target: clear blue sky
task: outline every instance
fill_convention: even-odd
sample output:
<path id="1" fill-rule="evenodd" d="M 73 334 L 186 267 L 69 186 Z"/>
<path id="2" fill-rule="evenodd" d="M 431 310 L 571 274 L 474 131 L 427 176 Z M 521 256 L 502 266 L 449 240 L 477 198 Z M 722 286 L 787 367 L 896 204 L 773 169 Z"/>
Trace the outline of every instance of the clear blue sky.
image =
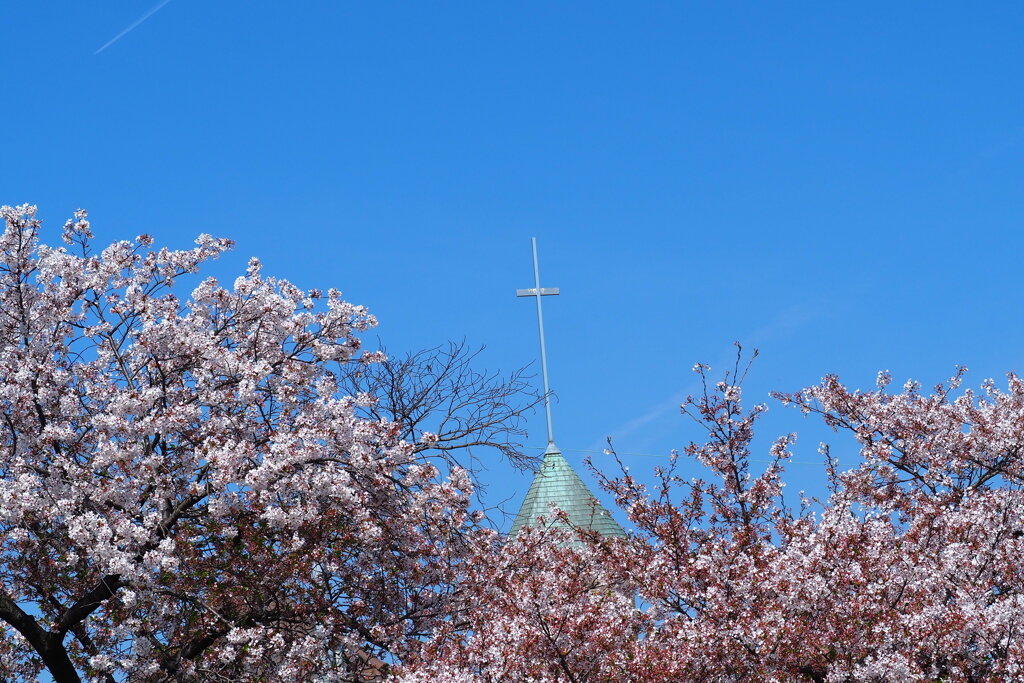
<path id="1" fill-rule="evenodd" d="M 235 238 L 238 249 L 215 272 L 231 278 L 256 254 L 271 272 L 305 287 L 338 287 L 381 318 L 380 334 L 392 349 L 423 347 L 452 338 L 488 345 L 487 363 L 511 370 L 536 358 L 535 310 L 513 290 L 531 285 L 529 237 L 539 237 L 544 284 L 562 287 L 563 296 L 546 299 L 557 440 L 575 464 L 610 433 L 625 452 L 664 453 L 696 435 L 676 411 L 697 360 L 724 367 L 734 339 L 762 349 L 747 394 L 761 401 L 770 389 L 793 390 L 835 371 L 853 385 L 870 387 L 879 368 L 934 384 L 960 363 L 971 367 L 970 384 L 1023 366 L 1020 253 L 1024 247 L 1024 6 L 1017 4 L 904 3 L 380 2 L 206 2 L 174 0 L 97 54 L 98 50 L 158 4 L 155 0 L 7 3 L 0 64 L 8 94 L 0 111 L 0 203 L 35 202 L 54 232 L 77 206 L 90 210 L 98 237 L 109 241 L 149 231 L 161 245 L 186 246 L 200 231 Z M 798 461 L 814 461 L 821 431 L 792 411 L 774 406 L 763 435 L 799 430 Z M 510 477 L 494 468 L 494 499 L 525 493 L 528 477 Z M 794 464 L 792 487 L 817 489 L 817 467 Z M 544 446 L 542 413 L 531 421 L 531 444 Z M 632 458 L 634 469 L 648 469 L 658 458 Z"/>

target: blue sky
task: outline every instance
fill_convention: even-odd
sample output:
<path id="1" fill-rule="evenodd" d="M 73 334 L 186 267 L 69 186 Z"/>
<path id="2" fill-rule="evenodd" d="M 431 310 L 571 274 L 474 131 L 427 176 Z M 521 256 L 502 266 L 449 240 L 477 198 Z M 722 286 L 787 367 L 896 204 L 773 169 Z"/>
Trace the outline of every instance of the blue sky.
<path id="1" fill-rule="evenodd" d="M 307 287 L 337 287 L 381 318 L 380 334 L 391 349 L 412 349 L 455 339 L 486 345 L 488 365 L 509 370 L 536 359 L 535 308 L 513 292 L 531 285 L 530 236 L 540 241 L 543 285 L 562 287 L 562 296 L 545 299 L 557 441 L 574 464 L 611 434 L 622 452 L 662 454 L 698 435 L 676 410 L 695 380 L 689 368 L 698 360 L 725 368 L 735 339 L 761 350 L 746 395 L 762 401 L 770 390 L 795 390 L 831 372 L 867 389 L 880 369 L 933 384 L 964 363 L 971 384 L 1022 366 L 1021 231 L 1024 208 L 1024 6 L 1013 3 L 840 3 L 448 2 L 171 2 L 97 54 L 98 50 L 160 3 L 150 0 L 109 0 L 103 3 L 12 3 L 1 12 L 7 29 L 0 56 L 8 96 L 0 113 L 0 203 L 35 203 L 54 232 L 75 207 L 88 208 L 101 241 L 152 233 L 160 244 L 185 247 L 201 231 L 234 238 L 239 246 L 214 272 L 230 279 L 256 254 L 270 272 Z M 822 429 L 792 411 L 774 405 L 761 436 L 798 430 L 797 461 L 814 462 Z M 522 496 L 529 481 L 494 465 L 491 499 Z M 790 488 L 820 489 L 820 467 L 794 464 Z M 543 414 L 531 420 L 531 445 L 544 447 Z M 640 472 L 660 459 L 636 456 L 628 460 Z M 840 457 L 853 453 L 849 439 L 832 438 Z"/>

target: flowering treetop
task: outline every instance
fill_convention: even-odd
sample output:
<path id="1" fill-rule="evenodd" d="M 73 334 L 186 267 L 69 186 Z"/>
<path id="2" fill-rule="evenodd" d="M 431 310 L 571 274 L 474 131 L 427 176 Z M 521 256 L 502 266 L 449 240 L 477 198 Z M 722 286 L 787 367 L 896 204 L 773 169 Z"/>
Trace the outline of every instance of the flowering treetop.
<path id="1" fill-rule="evenodd" d="M 985 381 L 981 397 L 968 390 L 954 396 L 964 371 L 926 396 L 913 381 L 897 393 L 887 392 L 888 374 L 882 373 L 877 391 L 853 391 L 829 375 L 820 385 L 777 397 L 853 436 L 860 445 L 860 464 L 843 472 L 823 446 L 832 491 L 827 500 L 789 507 L 782 498 L 783 470 L 794 436 L 774 441 L 769 465 L 759 474 L 750 469 L 754 426 L 767 407 L 742 408 L 743 371 L 738 364 L 720 383 L 707 380 L 708 366 L 697 365 L 705 390 L 682 406 L 707 434 L 659 469 L 656 485 L 648 487 L 628 473 L 602 479 L 637 530 L 623 539 L 608 539 L 579 528 L 576 545 L 561 547 L 550 531 L 523 536 L 476 561 L 468 583 L 479 607 L 469 610 L 463 629 L 439 628 L 428 650 L 432 656 L 408 666 L 409 681 L 687 681 L 1003 681 L 1024 678 L 1024 522 L 1024 383 L 1011 374 L 1005 390 Z M 683 476 L 684 457 L 696 459 L 710 471 L 707 477 Z"/>
<path id="2" fill-rule="evenodd" d="M 64 226 L 62 247 L 41 244 L 34 207 L 0 208 L 5 225 L 0 249 L 0 678 L 26 680 L 45 667 L 56 681 L 101 680 L 309 680 L 309 675 L 358 676 L 358 669 L 400 656 L 437 619 L 473 522 L 467 508 L 472 486 L 458 467 L 444 481 L 396 423 L 360 417 L 372 395 L 347 396 L 337 388 L 342 367 L 380 361 L 374 354 L 359 355 L 358 333 L 376 323 L 364 308 L 343 301 L 338 291 L 303 291 L 286 281 L 263 276 L 255 258 L 229 288 L 207 277 L 182 300 L 174 285 L 231 247 L 230 241 L 201 235 L 192 250 L 154 249 L 148 235 L 94 250 L 87 216 L 81 211 Z"/>

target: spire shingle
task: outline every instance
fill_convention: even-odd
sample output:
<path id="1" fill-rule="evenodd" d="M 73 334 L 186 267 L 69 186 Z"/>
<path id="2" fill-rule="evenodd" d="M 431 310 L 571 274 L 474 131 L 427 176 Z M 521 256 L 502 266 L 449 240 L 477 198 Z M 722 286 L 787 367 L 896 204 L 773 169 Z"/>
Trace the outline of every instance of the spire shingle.
<path id="1" fill-rule="evenodd" d="M 523 526 L 536 526 L 540 516 L 551 517 L 550 503 L 554 503 L 567 514 L 573 524 L 582 528 L 595 530 L 606 536 L 624 536 L 625 532 L 593 494 L 552 443 L 545 454 L 541 466 L 534 479 L 509 534 L 514 537 Z"/>

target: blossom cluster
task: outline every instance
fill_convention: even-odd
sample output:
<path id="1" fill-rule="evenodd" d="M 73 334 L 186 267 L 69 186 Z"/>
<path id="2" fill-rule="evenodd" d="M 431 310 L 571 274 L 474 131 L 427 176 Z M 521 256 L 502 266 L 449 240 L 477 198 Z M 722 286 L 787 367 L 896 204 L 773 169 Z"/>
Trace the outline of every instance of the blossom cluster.
<path id="1" fill-rule="evenodd" d="M 380 354 L 359 355 L 358 333 L 376 324 L 366 310 L 343 300 L 339 292 L 303 291 L 287 281 L 264 276 L 256 259 L 229 288 L 208 277 L 179 299 L 182 279 L 232 247 L 229 241 L 201 235 L 191 250 L 154 249 L 148 235 L 94 250 L 88 217 L 81 211 L 64 226 L 64 247 L 43 245 L 33 206 L 0 208 L 4 226 L 0 249 L 0 680 L 33 680 L 44 667 L 56 681 L 240 680 L 306 681 L 317 675 L 352 681 L 403 656 L 438 620 L 475 523 L 468 510 L 472 485 L 457 469 L 446 479 L 389 422 L 358 417 L 368 397 L 348 397 L 337 388 L 339 364 L 380 362 Z"/>
<path id="2" fill-rule="evenodd" d="M 388 362 L 383 353 L 361 351 L 359 334 L 375 324 L 374 317 L 333 290 L 319 293 L 264 274 L 255 258 L 230 287 L 204 278 L 181 299 L 183 281 L 232 247 L 229 241 L 201 235 L 191 250 L 156 249 L 147 235 L 94 250 L 88 216 L 80 211 L 63 227 L 63 247 L 46 246 L 33 206 L 0 207 L 0 660 L 0 680 L 33 680 L 45 669 L 54 681 L 408 681 L 412 683 L 658 681 L 999 681 L 1024 679 L 1024 382 L 1012 373 L 1004 389 L 987 380 L 979 392 L 961 388 L 965 369 L 929 394 L 913 381 L 893 392 L 890 372 L 879 373 L 874 391 L 855 391 L 829 375 L 818 385 L 775 398 L 849 436 L 860 457 L 845 471 L 822 445 L 830 496 L 789 506 L 781 493 L 795 435 L 774 440 L 765 469 L 753 467 L 755 427 L 768 406 L 744 407 L 740 361 L 720 382 L 710 381 L 708 365 L 694 365 L 704 389 L 681 407 L 703 432 L 644 485 L 624 467 L 617 477 L 596 473 L 634 529 L 623 538 L 604 538 L 552 510 L 562 523 L 525 529 L 511 540 L 481 526 L 481 512 L 472 510 L 473 478 L 449 457 L 454 443 L 492 443 L 512 453 L 499 425 L 520 413 L 502 408 L 450 431 L 421 421 L 426 410 L 416 406 L 406 424 L 377 407 L 379 399 L 363 383 L 345 384 Z M 458 405 L 505 405 L 510 389 L 479 382 L 445 384 L 429 374 L 429 385 L 483 387 L 485 401 Z"/>
<path id="3" fill-rule="evenodd" d="M 1024 382 L 1011 374 L 1005 391 L 986 381 L 982 395 L 958 390 L 964 370 L 928 396 L 912 381 L 898 393 L 888 393 L 889 373 L 881 374 L 876 392 L 854 392 L 829 376 L 818 386 L 776 397 L 848 434 L 859 444 L 860 462 L 844 472 L 823 446 L 831 493 L 825 501 L 803 500 L 796 510 L 781 496 L 783 470 L 794 436 L 783 437 L 770 446 L 770 464 L 760 473 L 751 472 L 751 446 L 755 423 L 766 407 L 743 410 L 735 370 L 723 383 L 708 383 L 706 365 L 694 367 L 705 381 L 704 394 L 688 398 L 682 410 L 705 428 L 706 440 L 691 444 L 683 453 L 711 473 L 703 478 L 683 477 L 681 456 L 659 471 L 656 486 L 646 486 L 627 473 L 601 479 L 636 529 L 623 539 L 603 539 L 581 528 L 570 540 L 539 529 L 526 532 L 477 562 L 464 621 L 437 631 L 427 658 L 407 665 L 407 680 L 458 683 L 473 681 L 845 681 L 1006 681 L 1024 678 L 1024 479 Z"/>

